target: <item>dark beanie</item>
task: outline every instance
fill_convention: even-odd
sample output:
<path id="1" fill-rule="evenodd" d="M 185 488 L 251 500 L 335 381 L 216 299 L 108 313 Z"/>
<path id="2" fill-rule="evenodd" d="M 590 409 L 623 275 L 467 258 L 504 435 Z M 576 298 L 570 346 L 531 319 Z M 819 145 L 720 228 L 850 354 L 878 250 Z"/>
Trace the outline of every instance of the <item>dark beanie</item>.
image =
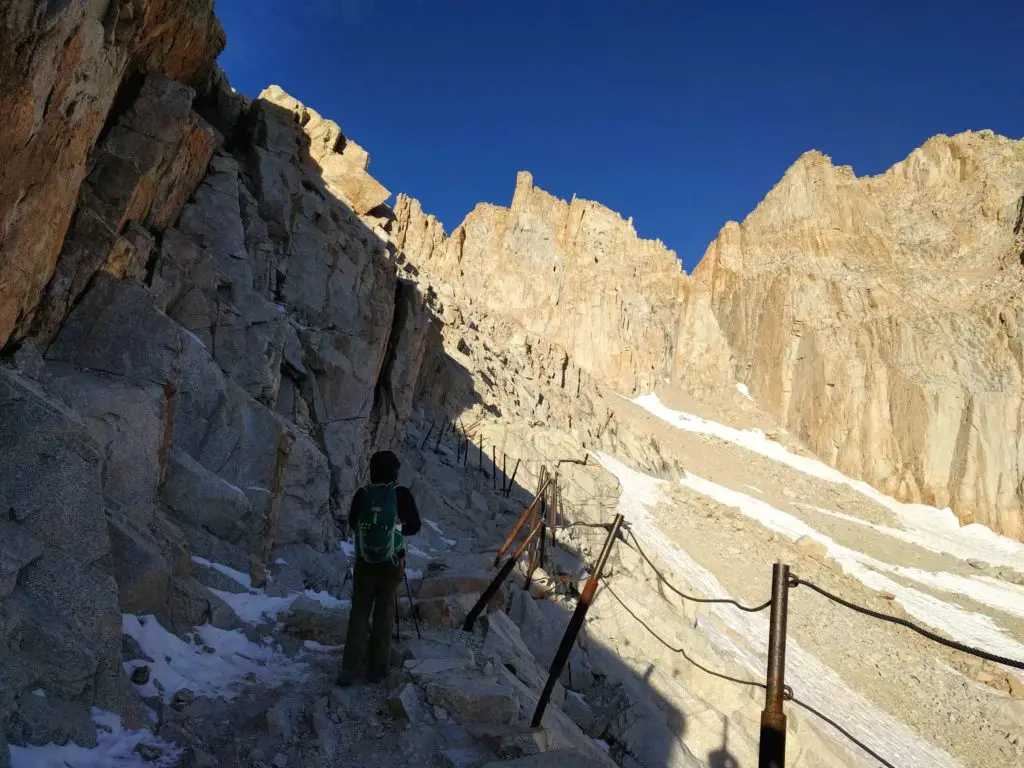
<path id="1" fill-rule="evenodd" d="M 389 450 L 376 452 L 371 456 L 369 464 L 370 482 L 375 484 L 396 482 L 400 466 L 400 462 L 396 454 Z"/>

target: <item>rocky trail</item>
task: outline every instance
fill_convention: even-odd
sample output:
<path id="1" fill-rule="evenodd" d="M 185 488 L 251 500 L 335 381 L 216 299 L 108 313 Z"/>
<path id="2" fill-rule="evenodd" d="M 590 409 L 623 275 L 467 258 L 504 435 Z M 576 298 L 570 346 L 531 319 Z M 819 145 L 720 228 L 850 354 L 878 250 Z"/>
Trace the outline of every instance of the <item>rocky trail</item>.
<path id="1" fill-rule="evenodd" d="M 803 583 L 790 590 L 787 667 L 788 765 L 1007 768 L 1024 764 L 1024 681 L 1018 669 L 984 660 L 830 601 L 808 585 L 996 655 L 1024 660 L 1024 488 L 1021 455 L 1024 142 L 982 131 L 935 137 L 878 177 L 860 177 L 814 150 L 802 155 L 743 223 L 727 222 L 691 276 L 661 241 L 640 238 L 631 220 L 591 200 L 555 198 L 521 171 L 508 206 L 483 203 L 449 231 L 415 199 L 393 194 L 369 172 L 370 154 L 337 124 L 273 85 L 253 99 L 234 90 L 215 62 L 226 43 L 211 0 L 45 3 L 17 0 L 0 8 L 0 268 L 0 768 L 387 766 L 621 766 L 625 768 L 732 768 L 756 765 L 768 634 L 766 613 L 685 598 L 719 598 L 755 608 L 768 598 L 773 563 L 786 562 Z M 344 539 L 345 512 L 375 450 L 396 450 L 426 523 L 412 543 L 391 676 L 381 685 L 334 687 L 349 612 L 351 547 Z M 518 569 L 469 634 L 458 628 L 493 576 L 493 555 L 546 473 L 558 478 L 559 544 L 528 589 Z M 580 588 L 617 512 L 628 522 L 539 730 L 526 727 Z"/>

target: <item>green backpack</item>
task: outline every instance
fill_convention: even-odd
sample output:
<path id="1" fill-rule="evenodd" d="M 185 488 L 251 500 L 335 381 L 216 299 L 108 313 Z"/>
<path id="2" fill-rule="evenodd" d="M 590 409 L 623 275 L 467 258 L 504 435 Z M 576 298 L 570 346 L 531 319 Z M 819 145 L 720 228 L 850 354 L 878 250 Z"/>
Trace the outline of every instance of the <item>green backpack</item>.
<path id="1" fill-rule="evenodd" d="M 358 525 L 356 533 L 357 556 L 367 563 L 398 563 L 398 554 L 404 547 L 404 539 L 400 533 L 397 512 L 397 496 L 394 484 L 369 485 L 363 489 L 363 497 L 358 516 Z"/>

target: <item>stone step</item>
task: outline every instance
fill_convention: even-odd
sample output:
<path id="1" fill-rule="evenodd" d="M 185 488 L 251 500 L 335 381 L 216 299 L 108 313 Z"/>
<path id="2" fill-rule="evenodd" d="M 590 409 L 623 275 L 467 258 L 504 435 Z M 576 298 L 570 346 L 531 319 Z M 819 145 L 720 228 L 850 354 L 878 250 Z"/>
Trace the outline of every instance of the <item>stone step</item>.
<path id="1" fill-rule="evenodd" d="M 452 674 L 427 681 L 424 687 L 428 702 L 446 709 L 461 723 L 481 722 L 486 723 L 510 724 L 519 712 L 519 702 L 515 692 L 499 684 L 489 682 L 479 677 L 466 674 Z"/>
<path id="2" fill-rule="evenodd" d="M 504 759 L 511 759 L 549 751 L 552 745 L 551 734 L 547 728 L 533 728 L 525 725 L 477 724 L 467 724 L 467 731 Z"/>
<path id="3" fill-rule="evenodd" d="M 561 749 L 523 757 L 507 761 L 498 761 L 485 764 L 482 768 L 593 768 L 593 763 L 587 756 L 572 750 Z"/>

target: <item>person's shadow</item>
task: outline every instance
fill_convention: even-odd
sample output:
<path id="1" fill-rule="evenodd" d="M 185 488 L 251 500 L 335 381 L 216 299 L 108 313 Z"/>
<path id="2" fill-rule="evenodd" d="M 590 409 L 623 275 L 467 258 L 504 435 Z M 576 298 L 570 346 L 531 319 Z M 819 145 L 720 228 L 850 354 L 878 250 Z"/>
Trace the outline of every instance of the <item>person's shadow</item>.
<path id="1" fill-rule="evenodd" d="M 722 746 L 708 755 L 708 768 L 739 768 L 739 764 L 735 757 L 729 752 L 727 743 L 728 737 L 728 720 L 723 716 L 723 723 Z"/>

